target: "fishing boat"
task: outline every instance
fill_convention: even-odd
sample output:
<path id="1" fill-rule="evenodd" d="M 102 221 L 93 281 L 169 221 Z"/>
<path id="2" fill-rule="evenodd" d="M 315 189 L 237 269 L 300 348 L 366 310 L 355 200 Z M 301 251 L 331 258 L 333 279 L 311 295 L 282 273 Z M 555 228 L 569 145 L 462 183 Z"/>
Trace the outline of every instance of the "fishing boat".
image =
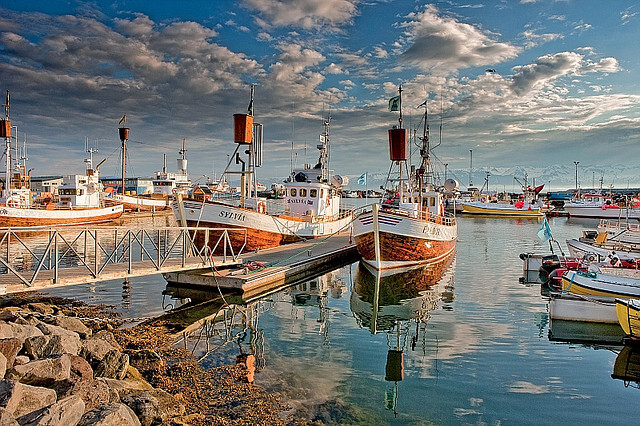
<path id="1" fill-rule="evenodd" d="M 6 184 L 0 199 L 0 227 L 31 227 L 62 224 L 67 225 L 80 225 L 106 222 L 118 219 L 123 213 L 122 205 L 107 205 L 102 198 L 103 189 L 99 179 L 99 167 L 104 161 L 94 168 L 92 155 L 93 151 L 88 149 L 89 158 L 85 159 L 86 169 L 84 174 L 69 175 L 63 177 L 63 184 L 58 187 L 58 202 L 35 206 L 31 204 L 30 188 L 24 183 L 28 181 L 22 173 L 15 173 L 12 177 L 11 162 L 11 123 L 9 119 L 9 93 L 7 90 L 5 108 L 5 118 L 0 121 L 0 137 L 5 138 Z"/>
<path id="2" fill-rule="evenodd" d="M 636 278 L 612 274 L 594 272 L 590 271 L 569 270 L 562 276 L 562 291 L 580 295 L 593 296 L 614 297 L 640 298 L 640 280 Z"/>
<path id="3" fill-rule="evenodd" d="M 627 299 L 615 298 L 617 319 L 625 334 L 634 338 L 640 339 L 640 300 L 632 299 Z"/>
<path id="4" fill-rule="evenodd" d="M 624 221 L 617 221 L 605 219 L 602 218 L 597 228 L 598 234 L 606 234 L 607 241 L 612 241 L 630 244 L 635 244 L 640 246 L 640 225 L 636 223 L 631 223 Z"/>
<path id="5" fill-rule="evenodd" d="M 588 193 L 576 197 L 564 204 L 564 210 L 568 213 L 570 217 L 591 218 L 598 218 L 622 220 L 627 219 L 640 219 L 640 206 L 621 207 L 613 202 L 613 197 L 598 193 Z"/>
<path id="6" fill-rule="evenodd" d="M 178 193 L 186 196 L 193 187 L 193 184 L 190 179 L 187 171 L 186 144 L 186 139 L 182 140 L 182 149 L 178 152 L 181 156 L 177 161 L 177 173 L 167 172 L 167 165 L 166 154 L 163 154 L 163 167 L 161 171 L 155 171 L 152 181 L 155 195 L 164 196 L 168 198 L 172 198 Z M 221 188 L 223 183 L 221 181 L 218 186 Z"/>
<path id="7" fill-rule="evenodd" d="M 534 188 L 527 184 L 527 177 L 525 173 L 524 183 L 521 183 L 523 192 L 516 201 L 510 200 L 506 202 L 491 202 L 485 197 L 479 200 L 473 201 L 464 201 L 460 203 L 463 213 L 477 215 L 538 218 L 544 216 L 543 206 L 536 198 L 545 185 L 540 185 Z"/>
<path id="8" fill-rule="evenodd" d="M 434 186 L 426 101 L 425 106 L 423 135 L 421 139 L 421 165 L 410 174 L 407 166 L 408 130 L 402 127 L 402 89 L 400 86 L 398 95 L 390 103 L 397 101 L 398 107 L 390 110 L 400 111 L 399 126 L 388 130 L 391 166 L 384 187 L 385 193 L 381 201 L 359 215 L 353 222 L 353 233 L 359 253 L 363 261 L 379 270 L 421 265 L 438 261 L 455 251 L 457 236 L 457 225 L 455 217 L 445 210 L 443 199 L 445 194 Z M 453 191 L 457 185 L 453 179 L 444 183 L 449 191 Z"/>
<path id="9" fill-rule="evenodd" d="M 198 202 L 180 197 L 171 204 L 180 226 L 193 226 L 215 228 L 209 235 L 208 245 L 215 251 L 214 242 L 218 240 L 222 228 L 226 228 L 234 250 L 254 250 L 274 247 L 295 241 L 329 236 L 349 229 L 352 221 L 352 211 L 342 208 L 339 190 L 348 184 L 348 178 L 338 175 L 329 176 L 330 115 L 323 123 L 323 132 L 320 136 L 318 163 L 313 167 L 307 165 L 299 169 L 293 169 L 283 186 L 285 191 L 284 202 L 274 202 L 258 196 L 255 169 L 262 164 L 262 125 L 253 122 L 253 86 L 248 114 L 234 114 L 234 141 L 237 145 L 223 174 L 240 174 L 241 182 L 239 199 L 224 199 Z M 208 236 L 199 234 L 194 237 L 197 246 L 203 247 Z M 243 166 L 241 171 L 229 171 L 232 160 Z M 241 159 L 240 148 L 249 155 L 247 160 Z"/>
<path id="10" fill-rule="evenodd" d="M 577 239 L 572 239 L 566 240 L 566 244 L 569 250 L 570 256 L 578 258 L 584 258 L 593 261 L 605 261 L 612 253 L 621 259 L 627 259 L 636 260 L 640 259 L 640 246 L 613 240 L 608 241 L 605 233 L 599 233 L 596 231 L 583 231 L 583 236 Z"/>
<path id="11" fill-rule="evenodd" d="M 588 296 L 570 293 L 551 292 L 549 303 L 549 316 L 551 320 L 561 320 L 587 322 L 617 324 L 616 307 L 615 300 L 609 297 Z"/>

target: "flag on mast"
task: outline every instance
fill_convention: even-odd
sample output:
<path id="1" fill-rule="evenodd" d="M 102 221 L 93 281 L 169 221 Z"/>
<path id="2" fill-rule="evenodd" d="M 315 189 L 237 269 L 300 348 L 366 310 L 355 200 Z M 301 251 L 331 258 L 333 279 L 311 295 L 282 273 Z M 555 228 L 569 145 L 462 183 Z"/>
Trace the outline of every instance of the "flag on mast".
<path id="1" fill-rule="evenodd" d="M 126 124 L 126 112 L 121 119 L 118 124 Z"/>
<path id="2" fill-rule="evenodd" d="M 365 172 L 359 177 L 357 181 L 358 185 L 366 185 L 367 183 L 367 172 Z"/>
<path id="3" fill-rule="evenodd" d="M 546 218 L 546 216 L 544 216 L 542 223 L 537 233 L 537 234 L 541 241 L 545 242 L 552 238 L 552 236 L 548 222 Z"/>
<path id="4" fill-rule="evenodd" d="M 400 105 L 400 95 L 393 97 L 389 100 L 388 106 L 388 110 L 391 111 L 399 111 Z"/>

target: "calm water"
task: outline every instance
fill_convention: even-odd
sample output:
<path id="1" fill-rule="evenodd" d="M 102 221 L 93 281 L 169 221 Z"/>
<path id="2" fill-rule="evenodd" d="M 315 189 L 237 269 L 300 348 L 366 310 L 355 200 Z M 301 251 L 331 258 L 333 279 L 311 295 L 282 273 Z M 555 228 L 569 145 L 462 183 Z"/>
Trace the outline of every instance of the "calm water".
<path id="1" fill-rule="evenodd" d="M 314 418 L 320 413 L 327 422 L 357 424 L 575 424 L 637 423 L 640 391 L 611 376 L 620 347 L 549 340 L 548 302 L 539 285 L 519 284 L 522 269 L 521 252 L 547 252 L 548 248 L 535 235 L 540 225 L 537 220 L 528 220 L 460 217 L 457 253 L 446 265 L 416 274 L 380 280 L 378 318 L 372 319 L 376 279 L 357 263 L 278 293 L 230 313 L 228 321 L 203 334 L 210 338 L 189 344 L 205 366 L 232 363 L 240 353 L 255 353 L 257 361 L 256 383 L 282 393 L 300 414 Z M 52 293 L 100 303 L 117 304 L 123 315 L 135 317 L 160 314 L 167 303 L 178 303 L 160 295 L 166 284 L 161 276 L 132 279 L 132 289 L 124 293 L 120 281 L 59 289 Z M 554 237 L 563 242 L 597 223 L 556 218 L 549 220 Z M 435 284 L 425 291 L 416 292 L 425 282 Z"/>

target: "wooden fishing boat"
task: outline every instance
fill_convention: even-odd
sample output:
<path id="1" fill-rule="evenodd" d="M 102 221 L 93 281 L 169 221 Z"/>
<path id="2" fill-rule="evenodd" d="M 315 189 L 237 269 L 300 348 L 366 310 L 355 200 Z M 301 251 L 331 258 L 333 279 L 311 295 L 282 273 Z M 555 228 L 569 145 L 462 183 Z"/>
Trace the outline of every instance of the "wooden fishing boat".
<path id="1" fill-rule="evenodd" d="M 544 216 L 540 205 L 522 202 L 517 202 L 513 204 L 478 202 L 465 202 L 461 203 L 463 213 L 468 214 L 495 216 L 518 217 L 539 218 Z"/>
<path id="2" fill-rule="evenodd" d="M 457 236 L 457 225 L 455 217 L 445 210 L 442 191 L 436 189 L 434 184 L 427 120 L 427 110 L 425 101 L 424 128 L 420 153 L 422 161 L 415 173 L 409 174 L 407 163 L 408 131 L 402 128 L 402 116 L 401 107 L 394 110 L 400 110 L 400 126 L 389 129 L 389 145 L 391 165 L 384 188 L 385 194 L 380 204 L 374 204 L 371 209 L 363 212 L 353 222 L 353 233 L 358 251 L 363 261 L 369 264 L 378 270 L 416 266 L 439 261 L 455 251 Z M 458 185 L 455 181 L 451 180 L 445 183 L 450 191 Z M 398 99 L 401 106 L 402 89 L 400 87 Z"/>
<path id="3" fill-rule="evenodd" d="M 5 106 L 5 118 L 0 121 L 1 137 L 5 139 L 6 145 L 5 157 L 7 182 L 0 199 L 0 227 L 32 227 L 63 224 L 68 225 L 82 225 L 107 222 L 117 219 L 123 214 L 123 207 L 119 205 L 109 205 L 102 197 L 103 193 L 98 170 L 102 162 L 94 168 L 92 156 L 93 150 L 88 150 L 89 158 L 85 159 L 86 169 L 84 174 L 69 175 L 63 177 L 63 184 L 58 187 L 58 202 L 39 206 L 32 205 L 29 184 L 23 173 L 11 174 L 11 126 L 9 118 L 9 91 L 7 95 Z"/>
<path id="4" fill-rule="evenodd" d="M 615 298 L 617 319 L 620 325 L 626 334 L 634 338 L 640 338 L 640 300 L 632 299 L 627 299 Z"/>
<path id="5" fill-rule="evenodd" d="M 200 201 L 179 198 L 171 204 L 180 226 L 193 226 L 215 228 L 209 235 L 201 233 L 194 236 L 197 247 L 203 247 L 206 243 L 215 251 L 214 245 L 223 229 L 242 228 L 243 232 L 227 231 L 233 250 L 254 250 L 267 248 L 305 239 L 324 237 L 349 229 L 352 221 L 352 212 L 341 207 L 340 189 L 348 184 L 348 178 L 338 175 L 330 176 L 328 160 L 330 117 L 322 122 L 324 130 L 320 137 L 318 164 L 313 167 L 306 165 L 301 169 L 294 169 L 284 184 L 285 195 L 284 203 L 270 201 L 257 195 L 257 180 L 255 176 L 255 168 L 261 165 L 262 151 L 262 125 L 253 123 L 253 86 L 249 114 L 234 114 L 235 142 L 237 146 L 223 174 L 239 174 L 241 178 L 241 189 L 239 199 Z M 242 171 L 227 171 L 233 160 L 243 164 Z M 248 152 L 248 160 L 240 160 L 239 147 Z"/>

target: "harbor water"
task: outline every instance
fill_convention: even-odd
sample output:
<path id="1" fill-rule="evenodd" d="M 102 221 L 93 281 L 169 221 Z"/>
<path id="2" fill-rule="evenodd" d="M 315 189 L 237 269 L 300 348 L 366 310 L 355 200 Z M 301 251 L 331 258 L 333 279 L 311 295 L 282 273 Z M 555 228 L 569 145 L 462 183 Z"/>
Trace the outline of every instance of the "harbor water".
<path id="1" fill-rule="evenodd" d="M 573 324 L 554 333 L 548 317 L 548 300 L 539 284 L 523 284 L 520 252 L 547 253 L 550 247 L 537 238 L 540 220 L 475 217 L 459 217 L 459 235 L 456 254 L 438 267 L 415 274 L 378 278 L 357 262 L 231 310 L 222 323 L 202 330 L 187 345 L 205 367 L 233 363 L 238 355 L 250 353 L 256 356 L 255 383 L 280 393 L 297 416 L 332 424 L 581 424 L 635 423 L 640 413 L 637 403 L 640 393 L 636 383 L 617 372 L 612 379 L 617 358 L 626 352 L 628 367 L 639 354 L 623 350 L 622 344 L 590 341 L 583 336 L 609 332 Z M 73 297 L 92 303 L 115 304 L 124 317 L 155 316 L 182 302 L 162 294 L 167 282 L 159 275 L 132 279 L 126 289 L 120 281 L 55 289 L 51 295 Z M 593 229 L 598 222 L 553 217 L 548 221 L 554 238 L 561 242 L 580 236 L 582 229 Z"/>

